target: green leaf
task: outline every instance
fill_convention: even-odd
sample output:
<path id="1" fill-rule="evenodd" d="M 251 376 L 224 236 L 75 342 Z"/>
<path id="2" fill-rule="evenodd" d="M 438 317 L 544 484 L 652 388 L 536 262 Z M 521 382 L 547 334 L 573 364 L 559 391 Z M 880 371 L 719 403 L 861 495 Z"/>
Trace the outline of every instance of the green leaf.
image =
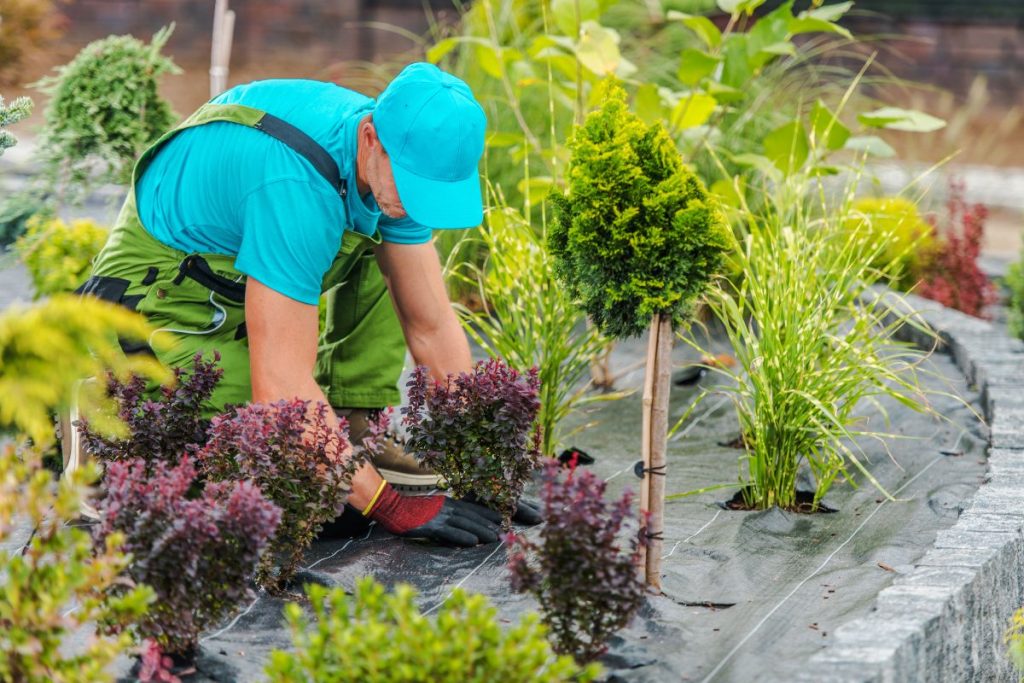
<path id="1" fill-rule="evenodd" d="M 738 208 L 742 205 L 742 195 L 745 191 L 746 182 L 742 176 L 735 176 L 737 177 L 726 179 L 720 179 L 711 185 L 710 191 L 718 196 L 725 205 Z"/>
<path id="2" fill-rule="evenodd" d="M 705 92 L 714 97 L 720 103 L 732 103 L 741 101 L 746 98 L 746 93 L 742 90 L 725 85 L 713 80 L 706 83 Z"/>
<path id="3" fill-rule="evenodd" d="M 794 120 L 777 128 L 766 136 L 764 140 L 765 155 L 787 176 L 802 167 L 809 155 L 809 145 L 808 134 L 800 121 Z"/>
<path id="4" fill-rule="evenodd" d="M 634 102 L 634 112 L 643 120 L 645 124 L 649 125 L 666 118 L 666 108 L 663 103 L 657 86 L 653 83 L 644 83 L 637 90 Z"/>
<path id="5" fill-rule="evenodd" d="M 819 18 L 808 16 L 801 16 L 791 20 L 789 24 L 789 30 L 792 35 L 797 35 L 807 33 L 833 33 L 838 34 L 848 39 L 852 39 L 852 35 L 848 29 L 832 22 Z"/>
<path id="6" fill-rule="evenodd" d="M 579 34 L 583 24 L 588 21 L 597 21 L 601 14 L 601 7 L 598 0 L 552 0 L 551 9 L 555 24 L 562 33 L 575 39 Z M 579 8 L 579 19 L 577 22 L 577 1 Z"/>
<path id="7" fill-rule="evenodd" d="M 552 177 L 537 177 L 532 177 L 527 181 L 526 179 L 520 180 L 517 184 L 517 188 L 520 193 L 528 198 L 532 204 L 538 204 L 544 201 L 555 185 Z"/>
<path id="8" fill-rule="evenodd" d="M 616 73 L 622 61 L 619 45 L 619 36 L 616 31 L 603 27 L 597 23 L 588 21 L 583 26 L 577 50 L 577 57 L 584 67 L 599 76 L 612 75 Z"/>
<path id="9" fill-rule="evenodd" d="M 832 22 L 836 21 L 846 14 L 855 4 L 851 1 L 847 1 L 823 6 L 818 8 L 807 10 L 801 13 L 800 17 L 810 17 Z"/>
<path id="10" fill-rule="evenodd" d="M 501 79 L 504 74 L 503 62 L 499 52 L 494 45 L 486 43 L 478 43 L 475 47 L 474 51 L 477 62 L 484 71 L 486 73 L 496 79 Z"/>
<path id="11" fill-rule="evenodd" d="M 710 117 L 717 105 L 715 98 L 703 93 L 695 92 L 680 99 L 673 109 L 672 114 L 672 126 L 679 130 L 690 128 L 703 125 Z"/>
<path id="12" fill-rule="evenodd" d="M 869 127 L 882 128 L 912 132 L 931 132 L 945 127 L 946 121 L 915 110 L 909 110 L 893 107 L 884 107 L 872 112 L 861 114 L 858 118 L 860 122 Z"/>
<path id="13" fill-rule="evenodd" d="M 741 88 L 747 84 L 754 72 L 748 62 L 747 49 L 747 34 L 734 33 L 725 38 L 723 45 L 723 53 L 724 61 L 721 82 L 726 85 L 735 88 Z"/>
<path id="14" fill-rule="evenodd" d="M 680 64 L 677 75 L 682 84 L 693 86 L 700 82 L 703 78 L 712 74 L 721 62 L 721 58 L 709 54 L 700 50 L 689 48 L 682 51 L 680 58 Z"/>
<path id="15" fill-rule="evenodd" d="M 486 138 L 486 146 L 494 148 L 500 148 L 512 146 L 523 142 L 523 136 L 521 133 L 499 132 L 489 132 Z"/>
<path id="16" fill-rule="evenodd" d="M 874 156 L 882 158 L 890 158 L 895 156 L 896 152 L 890 145 L 880 138 L 876 136 L 861 136 L 849 138 L 845 144 L 845 149 L 862 152 Z"/>
<path id="17" fill-rule="evenodd" d="M 819 145 L 824 144 L 825 148 L 834 151 L 842 148 L 850 136 L 850 130 L 840 122 L 823 101 L 818 99 L 811 112 L 811 125 L 816 141 Z"/>
<path id="18" fill-rule="evenodd" d="M 733 156 L 732 159 L 735 163 L 741 166 L 754 168 L 760 171 L 767 176 L 773 176 L 778 174 L 778 170 L 774 163 L 768 158 L 762 155 L 750 153 L 746 153 Z"/>
<path id="19" fill-rule="evenodd" d="M 704 43 L 709 48 L 716 48 L 722 43 L 722 35 L 720 30 L 708 17 L 704 16 L 688 14 L 672 10 L 667 15 L 667 19 L 681 22 L 685 26 L 694 32 Z"/>
<path id="20" fill-rule="evenodd" d="M 426 53 L 426 59 L 429 63 L 436 64 L 455 48 L 459 45 L 460 41 L 459 37 L 449 37 L 440 41 L 428 49 Z"/>
<path id="21" fill-rule="evenodd" d="M 718 7 L 724 12 L 731 15 L 744 13 L 748 14 L 752 14 L 755 9 L 764 4 L 765 0 L 717 0 Z"/>

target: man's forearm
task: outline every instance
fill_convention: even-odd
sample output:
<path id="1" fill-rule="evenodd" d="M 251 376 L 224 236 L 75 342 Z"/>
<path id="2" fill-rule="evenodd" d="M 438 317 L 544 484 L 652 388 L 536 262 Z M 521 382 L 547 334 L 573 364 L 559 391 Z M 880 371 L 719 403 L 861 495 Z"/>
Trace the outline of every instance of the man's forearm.
<path id="1" fill-rule="evenodd" d="M 448 314 L 443 316 L 437 328 L 426 330 L 410 329 L 406 337 L 410 352 L 416 364 L 426 366 L 435 380 L 442 381 L 449 375 L 472 371 L 473 363 L 467 338 L 454 312 L 449 309 Z"/>

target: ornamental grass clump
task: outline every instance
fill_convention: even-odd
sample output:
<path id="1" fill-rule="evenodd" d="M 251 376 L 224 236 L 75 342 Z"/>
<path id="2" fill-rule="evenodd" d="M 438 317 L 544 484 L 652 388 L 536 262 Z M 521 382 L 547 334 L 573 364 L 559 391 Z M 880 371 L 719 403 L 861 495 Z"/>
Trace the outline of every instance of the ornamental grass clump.
<path id="1" fill-rule="evenodd" d="M 158 79 L 164 74 L 181 72 L 172 60 L 161 53 L 173 29 L 173 25 L 156 33 L 148 45 L 131 36 L 112 36 L 90 43 L 69 64 L 59 67 L 57 75 L 42 79 L 37 87 L 52 98 L 45 112 L 45 123 L 41 140 L 41 149 L 47 173 L 54 184 L 65 182 L 83 189 L 89 184 L 107 182 L 128 184 L 135 160 L 140 153 L 175 123 L 175 117 L 168 103 L 158 94 Z"/>
<path id="2" fill-rule="evenodd" d="M 601 670 L 596 664 L 581 668 L 569 657 L 555 655 L 545 639 L 545 629 L 531 613 L 510 627 L 503 623 L 485 597 L 456 589 L 432 618 L 421 613 L 415 602 L 416 592 L 410 585 L 400 584 L 390 594 L 371 577 L 361 578 L 352 597 L 341 588 L 329 589 L 313 584 L 305 587 L 313 613 L 312 621 L 295 602 L 287 605 L 284 613 L 291 629 L 294 652 L 274 651 L 266 671 L 271 683 L 305 683 L 309 681 L 329 681 L 333 683 L 527 683 L 559 683 L 595 681 Z"/>
<path id="3" fill-rule="evenodd" d="M 448 377 L 444 383 L 433 380 L 424 366 L 417 367 L 409 384 L 409 405 L 403 408 L 403 423 L 408 429 L 407 447 L 425 464 L 443 476 L 457 497 L 475 496 L 482 504 L 500 512 L 507 527 L 532 473 L 539 467 L 541 435 L 536 421 L 540 405 L 538 397 L 540 382 L 536 367 L 523 374 L 495 359 L 478 363 L 472 372 Z"/>
<path id="4" fill-rule="evenodd" d="M 548 627 L 555 652 L 573 655 L 579 663 L 591 661 L 606 652 L 609 637 L 628 624 L 644 602 L 646 590 L 642 576 L 636 570 L 640 548 L 646 536 L 625 531 L 635 520 L 632 510 L 633 496 L 629 491 L 612 503 L 605 499 L 606 482 L 589 471 L 573 468 L 565 475 L 559 461 L 548 461 L 543 471 L 542 495 L 546 524 L 541 528 L 537 542 L 524 535 L 508 535 L 505 540 L 510 548 L 509 566 L 513 591 L 531 593 L 541 605 L 543 621 Z"/>
<path id="5" fill-rule="evenodd" d="M 918 377 L 927 353 L 896 339 L 897 330 L 905 325 L 923 329 L 900 296 L 894 292 L 878 298 L 872 287 L 886 280 L 895 263 L 879 268 L 888 238 L 870 239 L 847 228 L 856 187 L 850 184 L 836 201 L 809 189 L 796 204 L 775 199 L 772 189 L 766 190 L 766 213 L 743 210 L 744 234 L 736 238 L 732 255 L 743 278 L 708 294 L 708 306 L 731 342 L 737 365 L 711 368 L 731 380 L 716 388 L 733 399 L 746 448 L 740 477 L 744 502 L 749 508 L 764 509 L 774 506 L 812 512 L 837 479 L 854 483 L 855 470 L 889 496 L 869 470 L 859 439 L 882 442 L 896 435 L 874 430 L 861 409 L 866 405 L 878 406 L 886 416 L 882 401 L 890 400 L 916 411 L 934 415 Z M 797 479 L 806 467 L 815 488 L 809 506 L 797 505 Z M 689 338 L 686 342 L 706 355 L 711 352 Z M 814 184 L 822 181 L 805 177 L 792 182 Z"/>
<path id="6" fill-rule="evenodd" d="M 76 632 L 99 623 L 115 631 L 142 617 L 155 596 L 150 588 L 133 584 L 124 574 L 130 559 L 122 550 L 123 537 L 113 533 L 95 548 L 88 530 L 66 524 L 77 517 L 82 498 L 98 472 L 93 468 L 83 468 L 58 483 L 31 452 L 17 452 L 12 445 L 0 450 L 0 548 L 0 615 L 0 680 L 21 683 L 97 683 L 114 680 L 107 667 L 132 644 L 130 636 L 99 633 L 83 647 L 67 647 L 66 640 Z M 15 524 L 35 530 L 24 547 L 15 547 Z"/>
<path id="7" fill-rule="evenodd" d="M 337 427 L 331 427 L 328 418 L 331 409 L 321 402 L 311 409 L 309 401 L 296 400 L 267 404 L 252 404 L 212 419 L 207 443 L 197 454 L 200 470 L 210 482 L 251 481 L 281 510 L 281 519 L 268 551 L 260 563 L 256 576 L 256 582 L 273 592 L 281 590 L 295 573 L 304 553 L 326 522 L 341 515 L 353 473 L 368 456 L 376 442 L 372 437 L 383 432 L 383 424 L 371 425 L 371 437 L 354 452 L 348 438 L 347 423 L 342 419 Z"/>
<path id="8" fill-rule="evenodd" d="M 104 494 L 99 502 L 100 520 L 94 533 L 101 544 L 117 539 L 116 547 L 133 557 L 126 573 L 136 582 L 152 587 L 157 597 L 150 610 L 131 628 L 138 638 L 154 640 L 162 652 L 188 655 L 194 652 L 201 632 L 226 617 L 251 595 L 249 582 L 281 519 L 281 510 L 267 499 L 252 482 L 207 483 L 200 489 L 193 462 L 187 455 L 174 467 L 162 462 L 150 465 L 138 459 L 107 465 L 103 483 Z M 124 589 L 120 584 L 109 587 L 108 593 L 118 598 Z"/>

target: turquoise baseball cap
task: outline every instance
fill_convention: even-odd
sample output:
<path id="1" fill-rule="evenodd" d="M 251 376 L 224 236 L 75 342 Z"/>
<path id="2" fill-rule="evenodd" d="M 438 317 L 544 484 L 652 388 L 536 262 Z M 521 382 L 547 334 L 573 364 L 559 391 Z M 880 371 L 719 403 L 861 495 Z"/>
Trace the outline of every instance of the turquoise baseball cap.
<path id="1" fill-rule="evenodd" d="M 413 63 L 404 68 L 378 97 L 373 112 L 373 120 L 379 140 L 389 156 L 399 198 L 410 219 L 431 229 L 476 227 L 482 222 L 483 208 L 478 165 L 484 149 L 486 116 L 466 82 L 427 63 Z"/>

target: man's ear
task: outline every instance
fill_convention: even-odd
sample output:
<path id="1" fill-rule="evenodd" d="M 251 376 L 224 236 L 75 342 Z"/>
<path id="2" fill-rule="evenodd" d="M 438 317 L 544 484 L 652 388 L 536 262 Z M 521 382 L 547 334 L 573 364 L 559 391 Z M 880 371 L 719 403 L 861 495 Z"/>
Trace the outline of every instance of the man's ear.
<path id="1" fill-rule="evenodd" d="M 368 151 L 374 149 L 381 144 L 380 143 L 376 133 L 376 129 L 371 117 L 367 116 L 359 123 L 359 137 L 367 146 Z"/>

